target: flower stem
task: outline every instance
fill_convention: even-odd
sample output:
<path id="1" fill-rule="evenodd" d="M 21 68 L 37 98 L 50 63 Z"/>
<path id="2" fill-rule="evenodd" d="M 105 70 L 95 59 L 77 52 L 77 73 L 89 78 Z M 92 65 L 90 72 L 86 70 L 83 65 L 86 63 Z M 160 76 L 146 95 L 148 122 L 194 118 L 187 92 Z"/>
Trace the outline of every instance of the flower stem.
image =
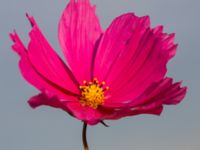
<path id="1" fill-rule="evenodd" d="M 89 150 L 89 149 L 87 141 L 87 123 L 84 122 L 83 124 L 82 137 L 83 144 L 84 148 L 84 150 Z"/>

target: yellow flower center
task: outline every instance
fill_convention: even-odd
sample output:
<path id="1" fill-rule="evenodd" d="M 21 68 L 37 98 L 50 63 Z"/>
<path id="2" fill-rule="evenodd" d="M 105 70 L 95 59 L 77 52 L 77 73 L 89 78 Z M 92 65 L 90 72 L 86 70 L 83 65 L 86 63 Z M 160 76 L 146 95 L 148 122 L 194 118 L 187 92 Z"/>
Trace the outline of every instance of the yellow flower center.
<path id="1" fill-rule="evenodd" d="M 105 86 L 105 82 L 103 82 L 99 84 L 99 80 L 98 82 L 97 78 L 94 78 L 93 82 L 89 82 L 88 84 L 88 82 L 84 80 L 83 83 L 85 85 L 81 86 L 80 87 L 81 92 L 80 101 L 81 105 L 90 107 L 94 109 L 97 109 L 100 104 L 101 106 L 104 102 L 105 98 L 105 91 L 109 89 L 109 87 L 107 86 Z"/>

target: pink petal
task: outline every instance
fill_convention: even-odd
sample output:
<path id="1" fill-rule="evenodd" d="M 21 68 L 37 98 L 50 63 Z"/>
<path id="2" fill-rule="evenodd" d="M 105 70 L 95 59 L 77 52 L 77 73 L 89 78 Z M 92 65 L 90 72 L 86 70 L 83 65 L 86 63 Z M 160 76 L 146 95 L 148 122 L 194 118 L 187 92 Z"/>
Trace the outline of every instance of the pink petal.
<path id="1" fill-rule="evenodd" d="M 70 0 L 70 2 L 64 11 L 59 24 L 59 30 L 58 35 L 60 44 L 63 51 L 66 57 L 70 67 L 71 68 L 73 73 L 79 82 L 80 84 L 84 80 L 90 81 L 91 79 L 91 65 L 93 60 L 92 59 L 95 52 L 96 47 L 98 43 L 98 39 L 99 39 L 102 32 L 97 16 L 95 14 L 95 6 L 91 6 L 89 0 Z"/>
<path id="2" fill-rule="evenodd" d="M 159 101 L 149 104 L 141 106 L 130 108 L 126 107 L 122 108 L 103 108 L 101 112 L 99 112 L 103 114 L 102 119 L 109 120 L 114 120 L 119 119 L 125 117 L 138 115 L 143 114 L 160 115 L 163 109 L 162 102 L 163 101 Z M 106 115 L 105 111 L 106 109 L 107 113 Z"/>
<path id="3" fill-rule="evenodd" d="M 105 105 L 112 105 L 112 103 L 128 103 L 131 99 L 135 99 L 145 91 L 151 84 L 160 80 L 163 78 L 167 70 L 166 65 L 170 58 L 172 58 L 175 52 L 177 45 L 174 45 L 173 41 L 174 39 L 174 34 L 169 35 L 162 32 L 162 27 L 160 26 L 150 30 L 149 17 L 138 17 L 133 14 L 125 14 L 115 19 L 102 38 L 97 54 L 95 64 L 94 72 L 94 76 L 96 76 L 102 80 L 105 80 L 110 88 L 109 90 L 110 94 L 108 99 L 105 101 Z"/>
<path id="4" fill-rule="evenodd" d="M 91 125 L 94 125 L 101 121 L 102 117 L 101 113 L 100 113 L 95 109 L 88 107 L 83 106 L 78 102 L 71 102 L 67 103 L 68 110 L 69 109 L 72 113 L 72 115 L 78 119 L 83 121 Z"/>
<path id="5" fill-rule="evenodd" d="M 73 101 L 63 101 L 59 99 L 55 96 L 48 96 L 45 91 L 44 92 L 30 98 L 28 102 L 29 104 L 32 108 L 36 108 L 40 106 L 50 106 L 52 107 L 61 109 L 67 112 L 71 115 L 78 119 L 87 123 L 91 125 L 94 125 L 100 122 L 102 118 L 102 114 L 106 114 L 108 112 L 105 112 L 105 111 L 101 113 L 100 114 L 98 110 L 90 108 L 91 107 L 85 107 L 81 106 L 79 102 L 77 101 L 75 97 L 72 97 Z"/>
<path id="6" fill-rule="evenodd" d="M 40 93 L 40 94 L 34 96 L 30 98 L 28 102 L 29 104 L 32 108 L 36 108 L 40 106 L 45 105 L 57 108 L 62 108 L 63 106 L 61 102 L 60 102 L 56 96 L 49 97 L 48 95 L 44 93 Z"/>
<path id="7" fill-rule="evenodd" d="M 98 48 L 98 50 L 95 59 L 94 70 L 94 74 L 93 76 L 97 77 L 99 80 L 104 81 L 107 77 L 112 67 L 117 60 L 118 58 L 121 54 L 126 48 L 129 41 L 133 35 L 135 26 L 137 25 L 137 21 L 139 19 L 131 13 L 129 13 L 118 17 L 114 20 L 108 28 L 103 36 Z M 144 25 L 148 26 L 148 22 L 150 21 L 146 18 L 143 23 Z"/>
<path id="8" fill-rule="evenodd" d="M 30 98 L 28 102 L 29 104 L 32 108 L 36 108 L 40 106 L 48 106 L 61 109 L 65 111 L 71 115 L 72 115 L 72 114 L 67 107 L 66 102 L 63 102 L 55 96 L 48 96 L 48 95 L 45 91 L 41 93 Z M 72 101 L 76 101 L 75 98 L 75 97 L 70 98 L 75 100 Z"/>
<path id="9" fill-rule="evenodd" d="M 33 17 L 28 17 L 28 18 L 33 27 L 30 33 L 29 34 L 31 40 L 30 41 L 28 47 L 28 56 L 31 62 L 39 72 L 53 82 L 69 90 L 70 91 L 77 93 L 79 92 L 78 88 L 78 84 L 73 75 L 69 69 L 55 52 L 49 44 L 45 38 L 40 31 Z"/>
<path id="10" fill-rule="evenodd" d="M 160 115 L 162 111 L 163 107 L 162 105 L 165 104 L 169 105 L 173 105 L 177 104 L 181 102 L 185 96 L 187 89 L 186 87 L 179 87 L 181 86 L 181 82 L 173 83 L 171 78 L 165 78 L 159 82 L 155 83 L 146 90 L 139 98 L 134 100 L 133 102 L 128 104 L 124 104 L 124 108 L 113 108 L 116 112 L 114 113 L 110 116 L 103 116 L 105 117 L 109 117 L 106 119 L 118 119 L 122 117 L 137 115 L 142 114 L 149 114 Z"/>
<path id="11" fill-rule="evenodd" d="M 48 91 L 49 96 L 50 95 L 56 95 L 63 99 L 70 100 L 71 96 L 77 96 L 78 92 L 79 92 L 78 87 L 75 82 L 72 75 L 69 71 L 69 70 L 66 66 L 56 54 L 47 42 L 40 32 L 33 18 L 29 17 L 30 21 L 33 26 L 33 28 L 30 34 L 31 42 L 30 40 L 28 51 L 25 47 L 19 38 L 17 34 L 17 33 L 10 34 L 10 36 L 14 43 L 12 47 L 14 51 L 18 53 L 21 58 L 19 64 L 20 69 L 22 74 L 26 80 L 37 88 L 42 91 L 44 90 Z"/>
<path id="12" fill-rule="evenodd" d="M 141 97 L 139 97 L 141 100 L 132 103 L 131 105 L 143 105 L 146 103 L 150 103 L 162 100 L 163 104 L 173 105 L 177 104 L 181 102 L 185 96 L 187 91 L 187 88 L 185 87 L 181 87 L 181 82 L 173 83 L 172 79 L 170 78 L 165 78 L 159 82 L 155 83 L 145 91 Z"/>

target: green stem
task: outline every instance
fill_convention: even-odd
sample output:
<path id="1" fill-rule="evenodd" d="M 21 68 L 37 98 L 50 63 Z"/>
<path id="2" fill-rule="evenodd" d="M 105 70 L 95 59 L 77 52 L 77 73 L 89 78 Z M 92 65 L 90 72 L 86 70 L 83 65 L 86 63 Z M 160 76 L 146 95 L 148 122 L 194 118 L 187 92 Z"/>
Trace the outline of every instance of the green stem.
<path id="1" fill-rule="evenodd" d="M 83 144 L 84 148 L 84 150 L 89 150 L 89 149 L 87 141 L 87 123 L 84 122 L 83 124 L 82 137 Z"/>

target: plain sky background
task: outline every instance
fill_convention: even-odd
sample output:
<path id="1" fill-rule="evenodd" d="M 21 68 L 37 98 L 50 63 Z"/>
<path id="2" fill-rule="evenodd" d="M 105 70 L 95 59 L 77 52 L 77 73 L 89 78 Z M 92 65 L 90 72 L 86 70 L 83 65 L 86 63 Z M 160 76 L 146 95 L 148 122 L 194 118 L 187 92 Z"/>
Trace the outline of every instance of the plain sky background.
<path id="1" fill-rule="evenodd" d="M 172 76 L 176 81 L 183 80 L 183 84 L 188 86 L 188 92 L 186 98 L 180 105 L 165 107 L 164 111 L 160 117 L 143 115 L 126 118 L 116 121 L 106 121 L 111 126 L 107 129 L 101 125 L 93 126 L 88 128 L 88 139 L 91 150 L 189 150 L 200 150 L 200 144 L 200 68 L 200 0 L 92 0 L 92 3 L 97 5 L 97 13 L 104 29 L 109 25 L 113 18 L 123 13 L 130 12 L 135 12 L 138 16 L 150 15 L 152 26 L 163 24 L 167 33 L 176 32 L 176 41 L 179 45 L 178 51 L 176 56 L 168 65 L 168 76 Z M 82 150 L 81 132 L 82 128 L 82 123 L 62 111 L 48 107 L 44 107 L 34 110 L 27 105 L 27 99 L 33 95 L 39 92 L 24 81 L 18 69 L 18 56 L 10 50 L 11 42 L 8 37 L 8 33 L 16 29 L 24 41 L 28 42 L 27 32 L 30 30 L 30 26 L 25 17 L 25 11 L 34 16 L 41 29 L 53 47 L 60 52 L 57 36 L 57 26 L 60 16 L 69 0 L 0 0 L 0 96 L 0 150 Z"/>

